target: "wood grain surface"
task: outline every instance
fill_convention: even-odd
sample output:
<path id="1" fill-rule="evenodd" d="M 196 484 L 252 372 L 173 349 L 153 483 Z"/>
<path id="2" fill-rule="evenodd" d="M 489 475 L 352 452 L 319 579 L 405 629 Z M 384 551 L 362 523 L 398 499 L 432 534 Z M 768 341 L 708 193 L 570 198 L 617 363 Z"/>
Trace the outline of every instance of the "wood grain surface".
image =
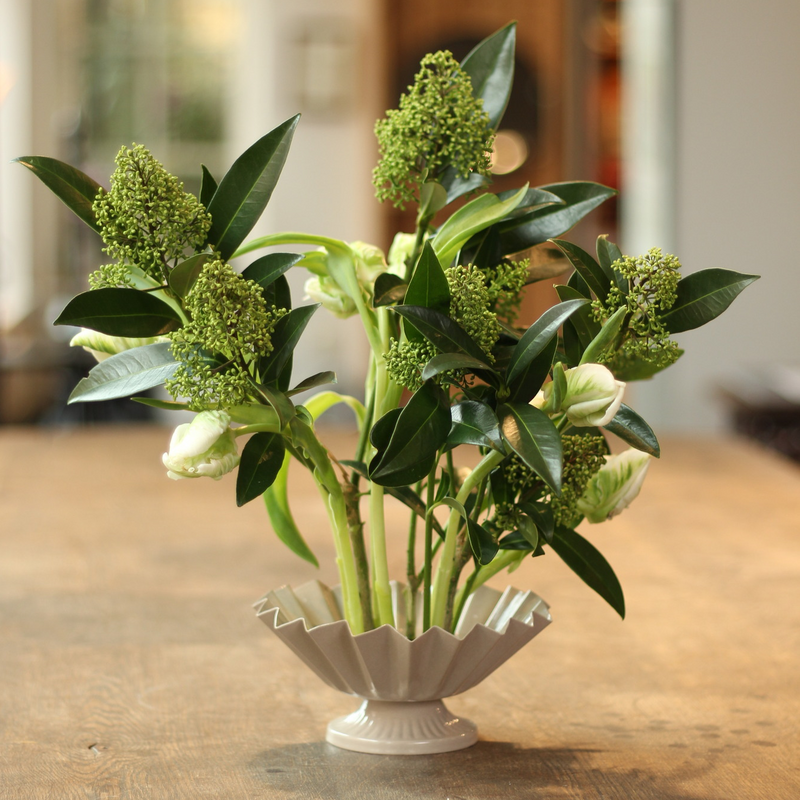
<path id="1" fill-rule="evenodd" d="M 662 462 L 653 465 L 640 500 L 614 522 L 585 531 L 615 567 L 626 591 L 629 615 L 624 623 L 551 555 L 527 562 L 511 577 L 515 587 L 534 589 L 551 602 L 555 624 L 481 685 L 447 704 L 477 722 L 482 741 L 461 753 L 421 757 L 370 756 L 340 751 L 323 743 L 326 721 L 354 709 L 358 702 L 325 686 L 255 619 L 249 605 L 268 589 L 318 576 L 275 540 L 259 502 L 236 510 L 233 479 L 169 482 L 159 461 L 170 434 L 159 428 L 55 431 L 0 429 L 0 798 L 22 798 L 332 798 L 344 800 L 491 800 L 495 798 L 571 798 L 610 800 L 798 800 L 800 791 L 800 471 L 747 444 L 731 441 L 665 442 Z M 295 516 L 323 564 L 318 578 L 336 582 L 324 514 L 306 479 L 297 470 L 294 499 Z M 402 571 L 406 517 L 398 507 L 388 516 L 398 535 L 395 566 Z"/>

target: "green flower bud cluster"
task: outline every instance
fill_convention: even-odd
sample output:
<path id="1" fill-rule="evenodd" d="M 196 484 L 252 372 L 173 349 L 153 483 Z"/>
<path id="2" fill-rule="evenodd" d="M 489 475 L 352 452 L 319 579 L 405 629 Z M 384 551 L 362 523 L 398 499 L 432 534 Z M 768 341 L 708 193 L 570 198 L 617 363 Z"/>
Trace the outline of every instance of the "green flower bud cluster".
<path id="1" fill-rule="evenodd" d="M 627 323 L 619 346 L 603 361 L 616 373 L 623 374 L 627 366 L 640 361 L 647 363 L 658 369 L 663 369 L 676 361 L 681 353 L 676 342 L 669 339 L 669 333 L 658 317 L 670 309 L 675 302 L 681 264 L 675 255 L 663 254 L 660 248 L 652 248 L 646 255 L 635 257 L 626 256 L 614 262 L 612 268 L 628 279 L 629 291 L 626 296 L 617 286 L 612 286 L 604 303 L 599 300 L 592 301 L 592 312 L 596 321 L 603 322 L 621 307 L 628 307 Z"/>
<path id="2" fill-rule="evenodd" d="M 252 390 L 252 381 L 258 381 L 257 361 L 272 352 L 272 336 L 276 323 L 286 312 L 282 309 L 268 308 L 259 285 L 235 272 L 227 262 L 218 259 L 205 264 L 201 274 L 186 298 L 185 306 L 191 321 L 172 335 L 172 353 L 181 364 L 171 380 L 166 383 L 167 390 L 175 397 L 185 397 L 194 410 L 216 405 L 226 407 L 242 403 Z"/>
<path id="3" fill-rule="evenodd" d="M 527 282 L 530 259 L 526 258 L 519 261 L 504 260 L 495 266 L 485 271 L 486 275 L 489 298 L 496 316 L 508 324 L 512 324 L 517 319 L 522 298 L 522 291 Z"/>
<path id="4" fill-rule="evenodd" d="M 115 160 L 117 167 L 111 178 L 111 189 L 107 192 L 101 189 L 94 202 L 93 207 L 100 233 L 106 246 L 103 250 L 117 260 L 117 264 L 101 267 L 91 278 L 91 287 L 130 285 L 129 268 L 136 267 L 160 284 L 166 282 L 170 268 L 189 251 L 202 248 L 212 220 L 202 205 L 194 196 L 183 191 L 183 184 L 171 174 L 140 144 L 130 149 L 122 146 Z"/>
<path id="5" fill-rule="evenodd" d="M 495 509 L 494 522 L 504 530 L 513 530 L 520 526 L 522 513 L 517 502 L 534 501 L 547 497 L 557 525 L 573 526 L 581 515 L 577 505 L 591 479 L 605 465 L 605 455 L 609 449 L 603 435 L 563 435 L 561 439 L 563 452 L 562 463 L 562 491 L 560 496 L 552 494 L 544 482 L 517 456 L 513 455 L 502 464 L 504 477 L 514 492 L 515 502 L 498 504 Z"/>
<path id="6" fill-rule="evenodd" d="M 399 109 L 388 110 L 386 118 L 377 122 L 375 128 L 380 150 L 380 160 L 372 175 L 378 200 L 391 200 L 396 207 L 403 208 L 405 202 L 418 201 L 419 183 L 435 178 L 439 169 L 451 163 L 461 177 L 465 177 L 474 171 L 486 175 L 489 170 L 489 159 L 494 137 L 488 115 L 483 109 L 483 101 L 473 95 L 471 81 L 449 51 L 441 51 L 424 56 L 414 82 L 400 98 Z"/>
<path id="7" fill-rule="evenodd" d="M 496 315 L 490 310 L 491 302 L 484 275 L 475 265 L 459 265 L 447 268 L 445 272 L 450 292 L 449 316 L 484 350 L 490 363 L 494 360 L 491 352 L 499 337 L 499 328 Z M 389 352 L 385 355 L 388 373 L 396 383 L 414 391 L 422 385 L 421 373 L 425 365 L 438 352 L 430 342 L 392 341 Z M 459 370 L 441 373 L 437 380 L 460 383 L 465 373 Z"/>

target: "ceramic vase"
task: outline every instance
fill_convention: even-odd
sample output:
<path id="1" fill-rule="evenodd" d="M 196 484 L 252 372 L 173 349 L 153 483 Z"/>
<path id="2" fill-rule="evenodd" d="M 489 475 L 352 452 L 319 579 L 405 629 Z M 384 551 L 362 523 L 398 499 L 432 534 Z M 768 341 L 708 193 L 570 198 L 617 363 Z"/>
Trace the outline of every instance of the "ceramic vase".
<path id="1" fill-rule="evenodd" d="M 508 588 L 502 592 L 483 585 L 467 601 L 454 634 L 435 626 L 411 640 L 389 624 L 354 636 L 342 614 L 340 593 L 315 580 L 298 587 L 285 587 L 269 592 L 255 604 L 257 616 L 329 686 L 362 699 L 362 705 L 352 713 L 334 720 L 328 724 L 326 740 L 337 747 L 367 753 L 403 755 L 441 753 L 465 748 L 477 742 L 477 728 L 470 720 L 451 714 L 442 701 L 476 686 L 548 625 L 551 619 L 547 604 L 534 593 Z M 405 629 L 403 585 L 392 583 L 395 618 L 400 628 Z"/>

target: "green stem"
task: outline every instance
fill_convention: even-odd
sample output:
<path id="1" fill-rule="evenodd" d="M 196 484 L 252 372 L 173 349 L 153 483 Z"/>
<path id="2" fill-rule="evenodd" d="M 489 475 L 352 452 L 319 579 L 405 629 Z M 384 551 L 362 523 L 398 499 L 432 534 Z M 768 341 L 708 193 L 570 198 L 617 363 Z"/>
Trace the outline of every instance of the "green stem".
<path id="1" fill-rule="evenodd" d="M 448 598 L 451 579 L 456 568 L 458 534 L 462 518 L 460 513 L 454 509 L 450 514 L 441 557 L 440 557 L 433 589 L 431 624 L 443 627 L 447 613 Z M 505 457 L 504 453 L 492 449 L 482 460 L 465 480 L 455 499 L 462 505 L 465 503 L 470 493 Z"/>
<path id="2" fill-rule="evenodd" d="M 527 555 L 527 551 L 511 550 L 503 550 L 487 565 L 478 568 L 463 587 L 456 593 L 455 606 L 462 609 L 468 595 L 475 591 L 488 580 L 503 570 L 522 560 Z"/>
<path id="3" fill-rule="evenodd" d="M 415 556 L 417 523 L 418 515 L 412 510 L 410 516 L 407 550 L 407 563 L 406 574 L 407 582 L 405 594 L 406 606 L 406 635 L 409 640 L 415 639 L 416 623 L 416 594 L 418 587 L 418 581 Z M 422 490 L 419 482 L 416 487 L 417 495 Z"/>
<path id="4" fill-rule="evenodd" d="M 432 508 L 435 501 L 435 482 L 438 460 L 437 458 L 427 478 L 426 514 L 425 523 L 424 558 L 423 585 L 423 632 L 428 630 L 431 625 L 431 589 L 433 552 L 432 543 L 433 523 Z"/>
<path id="5" fill-rule="evenodd" d="M 290 428 L 294 441 L 303 449 L 314 464 L 314 477 L 327 508 L 334 538 L 342 589 L 342 596 L 345 616 L 354 634 L 362 633 L 365 629 L 358 589 L 358 582 L 349 533 L 347 509 L 343 491 L 330 459 L 328 452 L 316 437 L 312 429 L 296 416 L 290 423 Z"/>

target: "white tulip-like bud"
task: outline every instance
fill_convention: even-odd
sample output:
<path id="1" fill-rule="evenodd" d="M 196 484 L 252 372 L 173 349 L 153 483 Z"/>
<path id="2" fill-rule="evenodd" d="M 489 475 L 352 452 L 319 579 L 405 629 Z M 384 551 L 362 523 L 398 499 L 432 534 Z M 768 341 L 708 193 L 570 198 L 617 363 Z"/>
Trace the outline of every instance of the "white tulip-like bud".
<path id="1" fill-rule="evenodd" d="M 348 318 L 357 312 L 355 303 L 338 285 L 333 279 L 325 276 L 312 276 L 306 282 L 304 287 L 306 296 L 312 300 L 319 303 L 336 316 L 340 318 Z"/>
<path id="2" fill-rule="evenodd" d="M 105 334 L 90 329 L 82 328 L 70 341 L 70 346 L 80 346 L 90 353 L 100 362 L 115 354 L 141 346 L 163 341 L 168 341 L 167 337 L 150 337 L 146 338 L 118 337 Z"/>
<path id="3" fill-rule="evenodd" d="M 234 434 L 230 427 L 231 418 L 225 411 L 204 411 L 197 414 L 191 423 L 185 423 L 178 426 L 173 433 L 168 452 L 163 455 L 162 460 L 168 471 L 168 477 L 175 480 L 187 478 L 210 477 L 217 480 L 234 469 L 240 461 Z"/>
<path id="4" fill-rule="evenodd" d="M 608 368 L 600 364 L 588 363 L 565 371 L 566 389 L 559 408 L 553 407 L 556 401 L 553 395 L 555 384 L 554 380 L 545 385 L 543 389 L 530 403 L 548 413 L 564 412 L 574 427 L 601 427 L 613 420 L 621 405 L 626 384 L 617 380 Z"/>
<path id="5" fill-rule="evenodd" d="M 413 252 L 416 237 L 414 234 L 404 233 L 397 233 L 394 238 L 389 250 L 388 257 L 388 271 L 402 278 L 405 278 L 406 270 L 406 261 Z"/>
<path id="6" fill-rule="evenodd" d="M 639 493 L 652 456 L 631 448 L 619 454 L 606 456 L 606 462 L 588 483 L 581 498 L 577 502 L 577 507 L 590 523 L 599 523 L 612 518 L 629 506 Z"/>
<path id="7" fill-rule="evenodd" d="M 378 276 L 387 270 L 387 263 L 383 253 L 378 247 L 359 241 L 349 243 L 350 248 L 355 252 L 356 273 L 358 280 L 362 287 L 372 294 L 374 283 Z"/>

